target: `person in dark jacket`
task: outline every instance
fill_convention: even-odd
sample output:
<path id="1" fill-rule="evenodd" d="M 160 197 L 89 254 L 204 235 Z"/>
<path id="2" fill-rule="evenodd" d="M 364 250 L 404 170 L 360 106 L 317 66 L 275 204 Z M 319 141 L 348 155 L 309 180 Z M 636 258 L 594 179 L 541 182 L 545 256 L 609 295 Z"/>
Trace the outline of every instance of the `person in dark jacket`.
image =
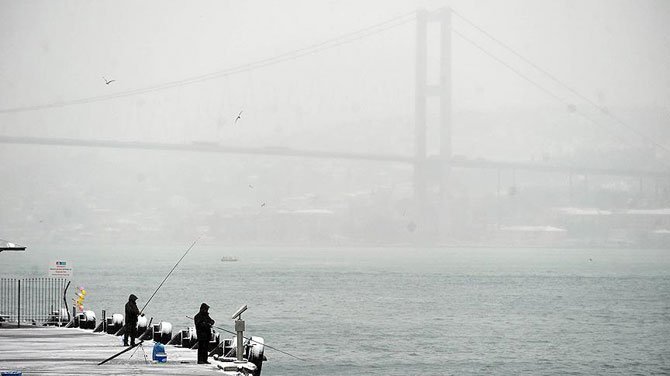
<path id="1" fill-rule="evenodd" d="M 137 297 L 133 294 L 131 294 L 125 306 L 125 328 L 123 340 L 124 346 L 128 346 L 128 336 L 131 340 L 130 346 L 135 346 L 135 339 L 137 335 L 137 328 L 138 316 L 141 314 L 136 304 Z"/>
<path id="2" fill-rule="evenodd" d="M 208 311 L 209 307 L 206 303 L 202 303 L 200 307 L 199 313 L 195 315 L 194 320 L 198 342 L 198 364 L 210 364 L 207 360 L 209 341 L 210 343 L 211 330 L 212 326 L 215 322 L 209 315 Z"/>

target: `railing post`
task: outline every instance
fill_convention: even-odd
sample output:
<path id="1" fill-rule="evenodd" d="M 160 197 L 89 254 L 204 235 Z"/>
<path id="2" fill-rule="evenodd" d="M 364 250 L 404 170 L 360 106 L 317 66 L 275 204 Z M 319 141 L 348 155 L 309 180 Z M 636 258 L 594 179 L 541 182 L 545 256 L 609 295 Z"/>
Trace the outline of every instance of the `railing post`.
<path id="1" fill-rule="evenodd" d="M 21 280 L 19 279 L 16 281 L 18 282 L 17 297 L 17 322 L 19 329 L 20 327 L 20 316 L 21 302 L 21 298 L 20 294 L 21 290 Z"/>
<path id="2" fill-rule="evenodd" d="M 243 361 L 243 355 L 244 345 L 243 341 L 244 337 L 243 338 L 243 333 L 245 329 L 245 321 L 240 318 L 235 321 L 235 329 L 237 333 L 237 339 L 236 337 L 237 342 L 236 355 L 239 362 Z"/>

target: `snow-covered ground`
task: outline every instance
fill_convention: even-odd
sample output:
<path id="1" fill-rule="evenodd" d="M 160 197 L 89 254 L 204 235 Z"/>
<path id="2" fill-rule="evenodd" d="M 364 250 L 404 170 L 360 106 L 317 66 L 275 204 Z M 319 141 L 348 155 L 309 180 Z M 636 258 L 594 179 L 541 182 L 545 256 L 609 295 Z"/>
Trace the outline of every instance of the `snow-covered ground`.
<path id="1" fill-rule="evenodd" d="M 194 375 L 210 375 L 223 374 L 213 365 L 197 365 L 197 351 L 173 346 L 164 346 L 168 356 L 167 363 L 157 363 L 150 361 L 154 341 L 145 341 L 142 348 L 138 349 L 131 358 L 134 349 L 100 366 L 96 364 L 124 349 L 120 337 L 80 329 L 47 327 L 10 328 L 0 328 L 0 372 L 13 370 L 22 371 L 24 375 Z M 144 353 L 146 353 L 148 364 L 145 360 Z"/>

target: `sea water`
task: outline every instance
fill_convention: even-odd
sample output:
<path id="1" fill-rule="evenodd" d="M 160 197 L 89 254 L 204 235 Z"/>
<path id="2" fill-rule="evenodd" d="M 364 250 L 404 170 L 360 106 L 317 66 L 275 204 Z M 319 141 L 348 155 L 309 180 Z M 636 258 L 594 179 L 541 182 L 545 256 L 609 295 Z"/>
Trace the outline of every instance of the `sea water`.
<path id="1" fill-rule="evenodd" d="M 196 245 L 150 302 L 145 311 L 155 322 L 171 321 L 174 332 L 193 324 L 186 316 L 195 316 L 202 301 L 207 303 L 217 326 L 233 331 L 231 316 L 244 303 L 250 308 L 242 315 L 249 335 L 264 337 L 266 344 L 304 359 L 299 360 L 267 347 L 263 375 L 635 375 L 670 374 L 670 250 L 613 249 L 466 249 L 452 248 L 432 249 L 408 247 L 378 248 L 334 248 L 312 247 L 293 248 L 223 247 Z M 98 314 L 121 313 L 130 292 L 138 296 L 138 307 L 142 307 L 190 244 L 159 247 L 30 247 L 26 253 L 0 253 L 0 276 L 5 277 L 45 277 L 50 261 L 64 259 L 74 267 L 73 283 L 68 292 L 68 299 L 74 296 L 74 289 L 82 285 L 87 291 L 84 305 Z M 221 262 L 222 256 L 237 256 L 237 262 Z M 225 339 L 233 335 L 223 332 Z"/>

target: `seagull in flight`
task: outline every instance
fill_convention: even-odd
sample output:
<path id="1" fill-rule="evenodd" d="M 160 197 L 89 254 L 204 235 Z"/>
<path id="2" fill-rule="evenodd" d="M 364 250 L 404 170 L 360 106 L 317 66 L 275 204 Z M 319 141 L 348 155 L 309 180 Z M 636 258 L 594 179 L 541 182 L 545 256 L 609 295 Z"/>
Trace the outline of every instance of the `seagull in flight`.
<path id="1" fill-rule="evenodd" d="M 107 80 L 104 76 L 102 77 L 104 80 L 106 85 L 108 85 L 116 80 L 113 79 L 111 80 Z"/>
<path id="2" fill-rule="evenodd" d="M 234 122 L 235 125 L 240 118 L 241 120 L 241 115 L 243 111 L 240 111 L 236 118 Z"/>
<path id="3" fill-rule="evenodd" d="M 264 207 L 266 204 L 264 201 L 261 205 L 261 207 Z"/>

